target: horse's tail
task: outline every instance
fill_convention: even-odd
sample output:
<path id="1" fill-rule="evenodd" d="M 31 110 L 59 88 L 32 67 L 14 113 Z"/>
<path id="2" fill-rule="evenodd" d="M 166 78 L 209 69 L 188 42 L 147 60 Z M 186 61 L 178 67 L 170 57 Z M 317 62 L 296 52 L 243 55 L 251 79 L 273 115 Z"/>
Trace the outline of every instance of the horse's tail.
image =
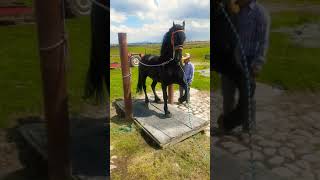
<path id="1" fill-rule="evenodd" d="M 142 66 L 139 65 L 138 70 L 138 79 L 137 88 L 136 92 L 139 93 L 141 93 L 142 92 L 143 84 L 142 69 L 141 70 Z"/>
<path id="2" fill-rule="evenodd" d="M 106 27 L 106 21 L 104 21 L 107 17 L 107 12 L 102 9 L 94 4 L 92 4 L 91 17 L 91 30 L 92 30 L 91 34 L 92 38 L 91 39 L 92 43 L 90 55 L 90 62 L 86 78 L 84 90 L 84 94 L 83 98 L 86 99 L 94 98 L 98 103 L 103 103 L 106 101 L 105 97 L 109 92 L 109 86 L 108 81 L 110 77 L 108 70 L 108 64 L 111 60 L 108 60 L 107 52 L 109 52 L 109 36 L 106 31 L 106 29 L 101 27 Z M 103 4 L 107 6 L 106 0 Z"/>

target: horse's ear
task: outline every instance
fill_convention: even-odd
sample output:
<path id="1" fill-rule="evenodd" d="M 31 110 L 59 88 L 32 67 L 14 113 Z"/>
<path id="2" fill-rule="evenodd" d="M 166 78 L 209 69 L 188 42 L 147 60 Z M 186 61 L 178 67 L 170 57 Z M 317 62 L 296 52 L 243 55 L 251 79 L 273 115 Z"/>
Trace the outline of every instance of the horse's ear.
<path id="1" fill-rule="evenodd" d="M 183 30 L 185 27 L 185 21 L 183 21 L 182 25 L 183 23 Z"/>
<path id="2" fill-rule="evenodd" d="M 173 22 L 173 26 L 175 26 L 174 20 Z"/>

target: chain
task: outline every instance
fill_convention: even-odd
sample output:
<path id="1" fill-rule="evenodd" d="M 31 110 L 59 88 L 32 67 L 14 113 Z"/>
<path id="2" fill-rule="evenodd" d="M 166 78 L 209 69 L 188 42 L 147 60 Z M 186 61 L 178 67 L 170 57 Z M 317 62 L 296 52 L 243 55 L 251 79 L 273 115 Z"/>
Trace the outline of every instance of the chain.
<path id="1" fill-rule="evenodd" d="M 234 25 L 231 21 L 229 16 L 225 10 L 225 8 L 223 4 L 222 3 L 218 4 L 221 6 L 222 11 L 228 22 L 233 32 L 236 37 L 238 44 L 239 45 L 242 58 L 241 59 L 243 63 L 245 71 L 245 75 L 248 93 L 248 120 L 249 128 L 248 130 L 249 138 L 250 160 L 251 179 L 253 180 L 256 179 L 255 176 L 255 164 L 253 155 L 252 138 L 252 134 L 251 130 L 253 127 L 254 123 L 252 118 L 251 117 L 252 112 L 251 111 L 251 96 L 250 77 L 247 61 L 247 59 L 244 50 L 243 45 Z"/>
<path id="2" fill-rule="evenodd" d="M 198 149 L 199 149 L 202 154 L 205 160 L 206 159 L 207 161 L 208 157 L 208 154 L 206 153 L 202 150 L 204 148 L 200 147 L 201 146 L 197 143 L 196 143 L 194 139 L 192 139 L 193 144 L 196 144 Z M 192 130 L 193 126 L 191 120 L 191 115 L 190 106 L 189 102 L 187 102 L 188 116 L 188 120 L 191 128 Z M 183 77 L 184 77 L 183 79 L 185 83 L 187 86 L 187 92 L 184 93 L 190 93 L 189 90 L 189 86 L 186 79 L 186 75 L 184 70 L 182 66 L 181 65 L 180 63 L 179 66 L 182 71 L 184 75 Z"/>
<path id="3" fill-rule="evenodd" d="M 137 59 L 139 62 L 141 64 L 148 67 L 156 67 L 163 66 L 169 63 L 175 59 L 171 58 L 170 59 L 169 61 L 162 62 L 164 63 L 152 65 L 146 64 L 142 62 L 138 59 Z"/>

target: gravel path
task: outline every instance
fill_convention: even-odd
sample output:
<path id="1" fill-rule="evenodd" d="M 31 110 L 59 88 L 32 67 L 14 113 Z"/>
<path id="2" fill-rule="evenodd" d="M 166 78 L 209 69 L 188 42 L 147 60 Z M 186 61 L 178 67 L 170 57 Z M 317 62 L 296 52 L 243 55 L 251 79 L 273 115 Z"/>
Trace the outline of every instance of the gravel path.
<path id="1" fill-rule="evenodd" d="M 316 180 L 320 180 L 320 107 L 320 95 L 311 94 L 307 95 L 298 93 L 296 94 L 288 94 L 284 92 L 263 84 L 258 84 L 256 93 L 257 105 L 257 131 L 253 136 L 253 152 L 257 166 L 262 166 L 283 177 L 287 177 L 293 180 L 305 179 Z M 248 138 L 240 139 L 235 136 L 226 136 L 219 138 L 214 136 L 213 140 L 214 145 L 227 151 L 242 160 L 248 160 L 250 155 L 249 151 Z M 218 116 L 221 112 L 222 105 L 221 96 L 218 91 L 213 98 L 213 105 L 212 124 L 216 127 L 216 121 Z"/>

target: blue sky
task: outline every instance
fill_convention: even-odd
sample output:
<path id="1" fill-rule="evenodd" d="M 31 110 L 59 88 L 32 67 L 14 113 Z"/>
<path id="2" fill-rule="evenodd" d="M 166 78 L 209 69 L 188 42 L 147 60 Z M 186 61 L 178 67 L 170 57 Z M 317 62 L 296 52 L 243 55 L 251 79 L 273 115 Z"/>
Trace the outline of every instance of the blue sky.
<path id="1" fill-rule="evenodd" d="M 110 36 L 111 44 L 118 44 L 117 33 L 120 32 L 126 32 L 129 43 L 146 41 L 153 42 L 161 42 L 163 36 L 169 29 L 172 25 L 173 21 L 178 24 L 181 24 L 184 20 L 186 24 L 185 28 L 187 39 L 187 41 L 204 40 L 210 40 L 210 0 L 110 0 L 111 9 L 110 16 L 111 16 L 110 27 L 111 27 Z"/>

